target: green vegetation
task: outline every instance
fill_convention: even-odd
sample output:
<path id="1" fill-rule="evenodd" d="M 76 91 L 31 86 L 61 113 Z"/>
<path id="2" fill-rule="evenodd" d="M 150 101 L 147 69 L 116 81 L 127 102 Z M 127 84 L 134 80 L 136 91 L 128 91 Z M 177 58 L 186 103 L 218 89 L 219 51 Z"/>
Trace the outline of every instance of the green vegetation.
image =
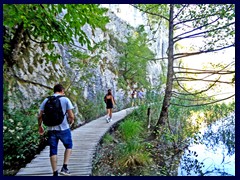
<path id="1" fill-rule="evenodd" d="M 33 102 L 32 101 L 32 106 L 26 109 L 22 108 L 23 109 L 10 110 L 8 105 L 9 99 L 13 98 L 8 95 L 8 88 L 7 81 L 4 85 L 4 93 L 3 120 L 3 150 L 4 154 L 3 161 L 3 175 L 15 175 L 20 168 L 23 167 L 32 160 L 36 154 L 40 153 L 41 150 L 46 147 L 47 141 L 46 142 L 47 136 L 46 132 L 42 137 L 38 133 L 37 115 L 39 111 L 39 106 L 43 99 Z M 105 104 L 103 104 L 103 95 L 99 94 L 95 100 L 95 103 L 89 100 L 85 100 L 77 102 L 82 115 L 81 119 L 88 122 L 104 114 L 105 114 Z M 21 100 L 21 93 L 14 92 L 19 95 L 15 98 L 15 102 Z M 73 128 L 76 128 L 77 124 L 76 122 Z M 70 98 L 74 98 L 72 93 Z M 48 127 L 44 127 L 45 130 Z M 80 106 L 81 102 L 83 104 Z"/>
<path id="2" fill-rule="evenodd" d="M 81 28 L 87 23 L 90 25 L 93 30 L 99 28 L 105 31 L 105 25 L 109 22 L 109 18 L 105 14 L 108 10 L 105 8 L 101 8 L 96 4 L 3 4 L 4 46 L 4 60 L 11 66 L 16 63 L 16 59 L 12 56 L 8 56 L 14 49 L 18 52 L 20 49 L 16 48 L 23 40 L 27 46 L 26 37 L 35 43 L 47 45 L 43 47 L 46 48 L 51 52 L 46 52 L 43 57 L 47 61 L 56 61 L 60 59 L 60 55 L 56 53 L 56 51 L 54 43 L 58 42 L 59 44 L 66 45 L 72 48 L 77 46 L 74 44 L 76 38 L 81 45 L 87 45 L 88 50 L 95 51 L 98 44 L 92 44 L 87 36 Z M 79 57 L 78 52 L 76 57 Z M 73 55 L 77 53 L 72 53 Z"/>
<path id="3" fill-rule="evenodd" d="M 109 144 L 113 142 L 113 137 L 108 133 L 106 133 L 103 138 L 103 140 L 102 138 L 103 143 Z"/>
<path id="4" fill-rule="evenodd" d="M 104 137 L 100 147 L 99 148 L 94 161 L 93 172 L 93 176 L 137 176 L 141 175 L 154 176 L 173 176 L 177 175 L 177 169 L 181 155 L 181 153 L 189 145 L 189 138 L 193 138 L 199 143 L 199 129 L 215 122 L 220 119 L 229 115 L 229 113 L 234 112 L 235 104 L 234 102 L 226 104 L 224 103 L 205 106 L 183 108 L 179 106 L 171 106 L 170 109 L 168 122 L 163 127 L 163 129 L 157 139 L 151 141 L 147 141 L 147 138 L 151 132 L 147 127 L 148 122 L 147 109 L 150 107 L 146 104 L 141 106 L 130 115 L 125 118 L 115 129 L 115 131 L 110 134 L 109 133 Z M 153 104 L 150 106 L 151 110 L 151 127 L 154 127 L 157 121 L 156 115 L 158 114 L 160 104 Z M 231 154 L 231 150 L 234 146 L 234 143 L 225 137 L 225 142 Z M 202 164 L 194 161 L 191 165 L 199 171 L 201 170 Z M 215 136 L 224 139 L 223 132 Z M 231 136 L 231 132 L 226 132 L 230 138 Z M 172 99 L 178 103 L 179 99 Z"/>
<path id="5" fill-rule="evenodd" d="M 103 114 L 105 109 L 100 96 L 94 103 L 88 100 L 83 100 L 79 87 L 73 87 L 69 77 L 75 74 L 71 72 L 68 77 L 58 77 L 57 81 L 54 73 L 48 77 L 44 77 L 47 83 L 27 81 L 15 74 L 20 70 L 25 73 L 33 72 L 38 63 L 44 65 L 51 61 L 53 65 L 53 70 L 57 70 L 55 64 L 59 64 L 62 60 L 56 45 L 68 46 L 68 52 L 71 57 L 69 64 L 70 68 L 77 69 L 82 72 L 79 81 L 86 82 L 94 75 L 88 69 L 94 68 L 99 59 L 98 50 L 103 50 L 107 41 L 99 42 L 91 42 L 88 36 L 82 29 L 84 25 L 88 24 L 94 32 L 95 28 L 100 28 L 104 33 L 105 25 L 109 22 L 109 18 L 105 15 L 107 8 L 102 8 L 97 4 L 4 4 L 3 7 L 4 59 L 4 116 L 3 120 L 4 146 L 4 175 L 12 175 L 28 161 L 46 145 L 45 138 L 45 134 L 42 138 L 38 135 L 37 118 L 38 110 L 42 99 L 30 102 L 32 104 L 28 109 L 21 108 L 23 97 L 19 89 L 19 83 L 26 83 L 22 86 L 26 86 L 30 83 L 37 84 L 37 88 L 39 87 L 44 88 L 52 94 L 47 86 L 48 83 L 64 81 L 62 84 L 68 89 L 67 95 L 80 107 L 82 107 L 83 113 L 81 119 L 88 121 Z M 24 63 L 29 63 L 32 57 L 34 67 L 29 66 L 26 72 L 24 70 Z M 75 44 L 76 41 L 87 48 L 86 49 Z M 46 72 L 50 73 L 49 68 L 44 68 Z M 37 52 L 31 52 L 32 49 L 38 49 Z M 12 102 L 15 107 L 9 107 Z M 88 49 L 89 54 L 85 53 Z M 97 55 L 88 55 L 94 53 Z"/>
<path id="6" fill-rule="evenodd" d="M 145 149 L 144 143 L 141 143 L 143 129 L 143 125 L 141 121 L 136 121 L 134 116 L 129 116 L 124 122 L 119 125 L 119 132 L 121 136 L 122 142 L 117 145 L 117 150 L 115 153 L 114 157 L 116 157 L 115 165 L 119 166 L 120 167 L 122 172 L 129 171 L 131 172 L 128 173 L 132 173 L 131 171 L 138 167 L 141 166 L 146 166 L 150 164 L 152 160 L 151 161 L 150 155 Z"/>
<path id="7" fill-rule="evenodd" d="M 168 26 L 168 49 L 165 55 L 164 53 L 161 59 L 167 59 L 167 70 L 166 89 L 159 119 L 151 135 L 151 139 L 155 139 L 159 135 L 162 126 L 169 121 L 169 108 L 173 100 L 173 94 L 175 97 L 181 97 L 183 91 L 185 95 L 197 95 L 211 90 L 219 84 L 225 83 L 231 85 L 233 85 L 235 75 L 235 71 L 226 68 L 234 63 L 232 62 L 222 68 L 218 69 L 214 68 L 213 70 L 203 70 L 200 68 L 185 68 L 181 63 L 188 57 L 207 53 L 220 52 L 226 49 L 235 47 L 235 4 L 138 4 L 136 5 L 132 5 L 146 15 L 148 19 L 148 23 L 152 26 L 152 33 L 157 32 L 158 28 L 162 26 L 162 22 L 166 22 Z M 234 92 L 232 95 L 224 98 L 219 99 L 216 101 L 211 101 L 211 98 L 203 100 L 205 103 L 199 101 L 196 96 L 189 100 L 196 106 L 216 103 L 234 97 Z M 203 43 L 190 45 L 187 48 L 175 49 L 180 43 L 190 39 L 199 40 Z M 203 82 L 207 84 L 202 88 L 186 88 L 186 82 Z M 225 81 L 222 80 L 223 74 L 227 76 L 232 75 L 230 81 L 229 79 Z M 187 106 L 189 102 L 183 101 L 187 104 L 177 104 L 180 106 Z M 201 74 L 205 74 L 207 75 L 204 77 L 195 76 Z M 193 76 L 189 78 L 188 74 L 193 74 Z M 181 91 L 176 91 L 177 86 Z"/>
<path id="8" fill-rule="evenodd" d="M 16 173 L 18 169 L 24 166 L 25 164 L 30 162 L 30 160 L 46 146 L 46 135 L 40 137 L 38 134 L 37 113 L 38 115 L 38 102 L 34 102 L 30 108 L 25 109 L 9 110 L 7 102 L 8 102 L 8 98 L 12 97 L 5 96 L 8 91 L 7 87 L 4 83 L 4 99 L 3 114 L 4 112 L 3 121 L 3 147 L 4 147 L 3 151 L 4 155 L 3 160 L 3 175 L 12 175 Z"/>
<path id="9" fill-rule="evenodd" d="M 97 93 L 95 98 L 92 100 L 86 99 L 82 99 L 80 103 L 78 104 L 79 108 L 79 110 L 83 116 L 87 123 L 88 122 L 92 120 L 95 119 L 100 116 L 102 116 L 106 114 L 106 105 L 104 101 L 103 100 L 104 94 L 102 93 Z"/>
<path id="10" fill-rule="evenodd" d="M 121 55 L 119 58 L 118 69 L 118 74 L 119 76 L 118 81 L 119 87 L 125 90 L 130 86 L 132 86 L 135 84 L 142 88 L 149 88 L 149 82 L 147 79 L 147 68 L 148 62 L 154 58 L 154 53 L 150 50 L 149 45 L 149 41 L 147 37 L 147 34 L 144 29 L 144 26 L 140 26 L 134 30 L 131 34 L 126 37 L 127 42 L 125 43 L 112 36 L 109 37 L 111 37 L 111 41 L 110 42 L 118 51 Z"/>
<path id="11" fill-rule="evenodd" d="M 213 70 L 199 70 L 193 69 L 187 72 L 182 62 L 185 57 L 224 49 L 235 46 L 234 38 L 235 34 L 235 5 L 176 5 L 146 4 L 135 7 L 148 14 L 149 26 L 153 28 L 152 34 L 156 34 L 162 23 L 169 26 L 169 45 L 166 55 L 163 51 L 161 60 L 168 59 L 168 70 L 162 65 L 163 72 L 161 76 L 161 83 L 166 83 L 165 98 L 159 95 L 160 90 L 151 91 L 147 77 L 146 69 L 150 60 L 154 60 L 154 54 L 148 47 L 149 41 L 143 25 L 133 29 L 133 33 L 126 37 L 127 43 L 122 42 L 111 34 L 109 44 L 117 49 L 120 54 L 118 68 L 109 62 L 111 70 L 118 78 L 118 88 L 126 90 L 136 84 L 140 87 L 147 89 L 145 103 L 125 119 L 118 127 L 114 135 L 106 134 L 103 139 L 103 147 L 108 147 L 107 157 L 101 154 L 96 159 L 106 158 L 103 165 L 101 161 L 95 161 L 95 175 L 176 175 L 175 168 L 179 161 L 179 154 L 187 147 L 189 138 L 198 139 L 198 131 L 203 126 L 211 125 L 212 123 L 234 111 L 235 102 L 227 104 L 221 103 L 212 104 L 216 99 L 206 96 L 205 92 L 213 88 L 218 88 L 216 83 L 226 83 L 234 85 L 235 81 L 235 71 L 226 67 L 235 65 L 232 62 L 228 65 L 213 65 Z M 22 103 L 22 96 L 18 90 L 18 83 L 27 82 L 21 78 L 18 82 L 15 78 L 17 70 L 26 68 L 20 59 L 26 59 L 25 63 L 29 63 L 31 53 L 28 48 L 34 48 L 29 45 L 40 47 L 43 54 L 38 53 L 34 58 L 33 66 L 29 66 L 27 71 L 33 73 L 35 68 L 39 63 L 44 65 L 51 61 L 54 65 L 53 69 L 58 70 L 56 65 L 61 58 L 55 47 L 55 43 L 68 47 L 68 52 L 70 57 L 69 68 L 79 71 L 79 82 L 87 84 L 94 74 L 90 70 L 96 66 L 101 56 L 102 51 L 106 51 L 106 41 L 96 43 L 91 41 L 81 28 L 87 24 L 92 28 L 92 35 L 94 35 L 94 30 L 99 27 L 105 33 L 105 26 L 110 20 L 105 14 L 108 10 L 95 4 L 3 4 L 4 62 L 4 99 L 3 116 L 4 175 L 15 175 L 8 170 L 16 170 L 27 162 L 46 145 L 45 135 L 39 139 L 37 124 L 37 116 L 40 100 L 34 101 L 28 109 L 10 109 L 9 102 Z M 68 73 L 69 77 L 60 77 L 59 81 L 64 80 L 69 89 L 68 95 L 77 105 L 83 119 L 87 122 L 105 114 L 105 105 L 103 101 L 103 94 L 98 94 L 92 100 L 83 98 L 81 87 L 72 85 L 73 81 L 70 81 L 70 76 L 78 76 L 72 72 Z M 188 88 L 186 84 L 181 84 L 182 81 L 199 81 L 195 77 L 197 73 L 201 74 L 218 75 L 219 78 L 214 79 L 203 89 L 195 90 Z M 201 34 L 206 42 L 194 52 L 186 52 L 181 49 L 174 49 L 182 39 L 197 38 Z M 223 139 L 229 149 L 229 153 L 232 153 L 235 146 L 234 141 L 226 137 L 233 137 L 230 132 L 218 132 L 222 134 L 216 136 L 216 140 Z M 223 82 L 219 79 L 224 74 L 232 75 L 230 82 Z M 109 164 L 109 170 L 103 173 L 97 171 Z M 46 81 L 55 81 L 55 76 L 52 72 Z M 158 134 L 153 140 L 148 142 L 150 133 Z M 33 83 L 48 89 L 48 87 L 40 82 Z M 124 108 L 123 102 L 117 102 L 119 108 Z M 177 34 L 175 29 L 182 29 L 184 33 Z M 189 22 L 189 29 L 185 30 L 185 22 Z M 74 43 L 76 39 L 81 44 L 81 48 Z M 104 56 L 102 66 L 108 60 Z M 146 114 L 150 107 L 150 117 Z M 203 77 L 202 81 L 209 82 Z M 50 73 L 49 69 L 44 69 Z M 188 76 L 193 73 L 193 77 Z"/>

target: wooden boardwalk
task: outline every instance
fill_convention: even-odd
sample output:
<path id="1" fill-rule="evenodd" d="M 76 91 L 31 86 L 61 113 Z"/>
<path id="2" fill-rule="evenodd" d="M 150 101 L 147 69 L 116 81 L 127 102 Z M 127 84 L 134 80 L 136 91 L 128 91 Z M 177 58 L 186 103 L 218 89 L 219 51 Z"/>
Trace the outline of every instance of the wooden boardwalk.
<path id="1" fill-rule="evenodd" d="M 98 144 L 102 138 L 109 130 L 112 126 L 134 110 L 134 108 L 130 108 L 114 113 L 113 114 L 113 121 L 109 123 L 106 123 L 105 116 L 92 121 L 72 131 L 73 147 L 72 154 L 69 161 L 68 168 L 72 176 L 88 176 L 92 175 L 92 163 L 95 152 Z M 40 154 L 36 155 L 34 159 L 30 163 L 26 165 L 26 167 L 20 169 L 16 176 L 52 176 L 52 171 L 50 163 L 49 154 L 49 146 L 47 146 Z M 58 168 L 60 172 L 63 162 L 63 156 L 65 148 L 61 142 L 59 142 L 58 151 Z"/>

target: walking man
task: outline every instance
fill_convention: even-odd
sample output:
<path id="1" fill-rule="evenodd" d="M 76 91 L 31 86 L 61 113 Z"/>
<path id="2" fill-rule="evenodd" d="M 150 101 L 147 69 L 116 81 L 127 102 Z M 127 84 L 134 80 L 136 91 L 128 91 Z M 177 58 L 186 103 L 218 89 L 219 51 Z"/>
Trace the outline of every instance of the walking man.
<path id="1" fill-rule="evenodd" d="M 65 148 L 64 159 L 63 165 L 61 169 L 60 174 L 67 176 L 71 175 L 67 167 L 72 150 L 73 145 L 70 127 L 74 122 L 74 115 L 72 111 L 73 107 L 74 108 L 71 102 L 68 98 L 64 96 L 64 87 L 60 84 L 56 84 L 53 89 L 55 97 L 59 96 L 60 103 L 62 108 L 62 112 L 64 112 L 64 116 L 63 120 L 60 125 L 52 126 L 47 126 L 48 134 L 48 141 L 50 148 L 50 160 L 53 173 L 53 176 L 58 176 L 57 161 L 57 156 L 58 144 L 59 140 L 62 142 Z M 40 106 L 40 112 L 38 117 L 39 133 L 41 136 L 44 132 L 44 130 L 42 125 L 43 121 L 44 112 L 44 108 L 48 100 L 48 98 L 46 98 L 42 103 Z"/>
<path id="2" fill-rule="evenodd" d="M 131 95 L 131 99 L 132 97 L 131 101 L 132 99 L 132 107 L 136 105 L 137 91 L 134 89 Z"/>
<path id="3" fill-rule="evenodd" d="M 143 95 L 143 90 L 140 89 L 137 93 L 138 101 L 139 99 L 138 103 L 139 105 L 143 103 L 144 93 Z"/>

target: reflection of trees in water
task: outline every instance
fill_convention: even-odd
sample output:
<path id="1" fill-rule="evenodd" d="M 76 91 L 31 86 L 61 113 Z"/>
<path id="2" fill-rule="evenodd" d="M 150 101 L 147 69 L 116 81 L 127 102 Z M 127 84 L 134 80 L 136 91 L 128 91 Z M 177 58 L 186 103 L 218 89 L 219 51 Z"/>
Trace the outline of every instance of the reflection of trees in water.
<path id="1" fill-rule="evenodd" d="M 221 119 L 215 124 L 209 126 L 208 130 L 204 133 L 201 143 L 206 145 L 206 146 L 210 148 L 214 151 L 220 146 L 224 146 L 225 147 L 223 148 L 228 150 L 227 155 L 231 156 L 232 155 L 235 153 L 235 113 L 232 113 L 231 115 L 226 118 Z"/>
<path id="2" fill-rule="evenodd" d="M 194 151 L 189 151 L 189 153 L 184 155 L 182 158 L 181 166 L 182 166 L 181 170 L 185 170 L 187 175 L 193 175 L 195 174 L 199 176 L 208 176 L 212 175 L 217 176 L 234 176 L 228 173 L 227 173 L 224 167 L 225 166 L 222 166 L 222 168 L 215 166 L 213 159 L 212 159 L 209 157 L 200 162 L 199 160 L 195 159 L 198 156 L 196 152 Z M 204 161 L 208 159 L 209 159 L 213 160 L 211 164 L 206 166 Z M 221 165 L 222 165 L 229 163 L 230 162 L 222 162 Z M 203 168 L 206 167 L 206 168 L 204 171 Z"/>
<path id="3" fill-rule="evenodd" d="M 233 176 L 228 173 L 224 167 L 224 165 L 227 165 L 231 163 L 226 157 L 229 157 L 235 154 L 235 112 L 229 116 L 225 118 L 219 120 L 215 123 L 209 126 L 206 130 L 203 135 L 198 137 L 198 142 L 195 141 L 195 144 L 204 144 L 209 150 L 209 155 L 211 151 L 215 152 L 221 150 L 222 158 L 221 166 L 219 169 L 219 165 L 216 165 L 213 158 L 206 155 L 206 158 L 200 161 L 197 159 L 198 155 L 196 151 L 192 151 L 190 150 L 186 151 L 182 158 L 181 163 L 181 170 L 185 170 L 187 175 L 192 175 L 194 174 L 202 176 L 212 175 L 217 176 Z M 213 161 L 210 163 L 205 163 L 205 161 Z"/>
<path id="4" fill-rule="evenodd" d="M 194 151 L 187 150 L 189 151 L 183 155 L 181 165 L 182 168 L 181 169 L 186 171 L 187 175 L 191 175 L 191 172 L 194 172 L 196 174 L 203 174 L 201 169 L 202 169 L 203 166 L 204 168 L 204 164 L 203 162 L 199 162 L 197 159 L 193 158 L 198 156 L 196 152 Z"/>

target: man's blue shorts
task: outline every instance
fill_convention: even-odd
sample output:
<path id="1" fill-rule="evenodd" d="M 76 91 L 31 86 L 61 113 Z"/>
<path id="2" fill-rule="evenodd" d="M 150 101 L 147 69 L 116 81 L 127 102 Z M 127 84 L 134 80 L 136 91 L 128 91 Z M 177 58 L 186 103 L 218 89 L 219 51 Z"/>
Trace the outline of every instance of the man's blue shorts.
<path id="1" fill-rule="evenodd" d="M 59 139 L 62 142 L 66 149 L 72 149 L 73 146 L 71 133 L 70 129 L 67 129 L 62 131 L 58 130 L 52 130 L 48 131 L 48 142 L 50 146 L 50 156 L 55 155 L 57 155 L 58 145 Z"/>

